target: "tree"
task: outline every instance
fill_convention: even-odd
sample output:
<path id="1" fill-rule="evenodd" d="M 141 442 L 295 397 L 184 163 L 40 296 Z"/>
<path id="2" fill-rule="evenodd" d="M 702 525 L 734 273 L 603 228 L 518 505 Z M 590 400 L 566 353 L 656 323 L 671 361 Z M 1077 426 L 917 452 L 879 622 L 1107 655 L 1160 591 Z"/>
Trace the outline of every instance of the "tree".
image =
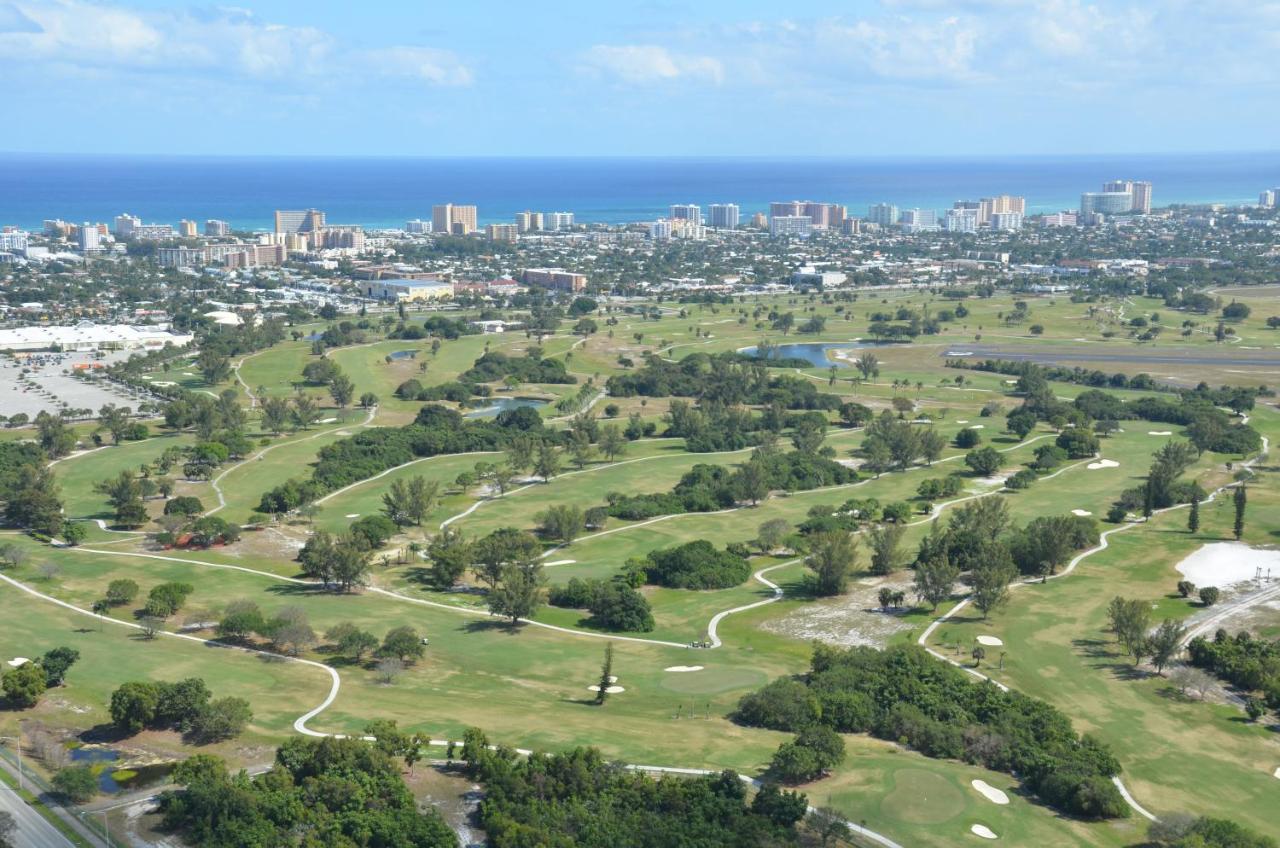
<path id="1" fill-rule="evenodd" d="M 965 449 L 973 448 L 980 444 L 982 440 L 981 435 L 978 431 L 972 428 L 966 428 L 959 431 L 955 437 L 955 443 L 958 448 Z"/>
<path id="2" fill-rule="evenodd" d="M 1182 580 L 1177 582 L 1176 586 L 1177 590 L 1182 598 L 1189 598 L 1196 590 L 1196 586 L 1192 581 Z"/>
<path id="3" fill-rule="evenodd" d="M 905 524 L 895 522 L 891 524 L 878 524 L 867 530 L 867 537 L 872 551 L 870 573 L 877 575 L 890 575 L 901 563 L 900 546 L 906 532 Z"/>
<path id="4" fill-rule="evenodd" d="M 159 687 L 152 682 L 130 681 L 123 684 L 112 693 L 109 706 L 109 712 L 113 722 L 121 731 L 129 735 L 135 734 L 154 722 L 160 699 Z"/>
<path id="5" fill-rule="evenodd" d="M 1186 626 L 1179 622 L 1165 618 L 1148 641 L 1153 664 L 1161 675 L 1164 668 L 1179 652 L 1186 633 Z"/>
<path id="6" fill-rule="evenodd" d="M 559 541 L 566 546 L 570 545 L 583 531 L 585 524 L 583 512 L 577 505 L 554 505 L 535 517 L 540 526 L 540 531 L 545 537 Z"/>
<path id="7" fill-rule="evenodd" d="M 983 477 L 989 477 L 993 475 L 1001 468 L 1002 458 L 999 452 L 993 448 L 988 446 L 971 451 L 965 455 L 965 462 L 976 475 Z"/>
<path id="8" fill-rule="evenodd" d="M 282 433 L 288 428 L 291 418 L 291 413 L 289 404 L 286 398 L 275 396 L 268 396 L 261 401 L 261 426 L 266 431 L 278 435 Z"/>
<path id="9" fill-rule="evenodd" d="M 791 525 L 786 519 L 776 518 L 765 522 L 760 525 L 757 532 L 757 544 L 761 553 L 768 554 L 777 549 L 790 531 Z"/>
<path id="10" fill-rule="evenodd" d="M 39 663 L 46 676 L 47 687 L 52 688 L 63 684 L 67 671 L 78 661 L 80 654 L 78 650 L 64 646 L 52 649 L 44 654 Z"/>
<path id="11" fill-rule="evenodd" d="M 405 663 L 409 663 L 422 657 L 425 653 L 425 648 L 419 635 L 411 626 L 400 626 L 391 630 L 385 635 L 382 643 L 374 653 L 375 657 L 380 659 L 393 658 Z"/>
<path id="12" fill-rule="evenodd" d="M 472 562 L 473 550 L 471 545 L 464 539 L 459 531 L 448 526 L 431 540 L 426 552 L 433 565 L 426 577 L 433 588 L 444 591 L 450 590 Z"/>
<path id="13" fill-rule="evenodd" d="M 922 433 L 920 437 L 920 450 L 925 459 L 927 464 L 931 464 L 940 458 L 946 446 L 946 439 L 942 434 L 931 429 Z"/>
<path id="14" fill-rule="evenodd" d="M 349 656 L 357 662 L 362 662 L 365 654 L 377 648 L 379 644 L 375 636 L 367 631 L 362 630 L 353 624 L 345 622 L 335 625 L 323 634 L 327 642 L 334 645 L 341 654 Z"/>
<path id="15" fill-rule="evenodd" d="M 33 708 L 47 689 L 47 675 L 38 663 L 29 661 L 22 665 L 6 671 L 0 679 L 0 687 L 11 704 L 20 709 Z"/>
<path id="16" fill-rule="evenodd" d="M 855 363 L 864 380 L 870 381 L 871 379 L 879 376 L 880 372 L 878 357 L 874 353 L 866 352 Z"/>
<path id="17" fill-rule="evenodd" d="M 980 667 L 981 661 L 985 658 L 986 654 L 985 648 L 981 644 L 973 646 L 971 653 L 974 660 L 974 667 L 976 668 Z"/>
<path id="18" fill-rule="evenodd" d="M 67 523 L 63 529 L 63 541 L 69 546 L 74 547 L 82 543 L 87 536 L 87 530 L 83 524 Z"/>
<path id="19" fill-rule="evenodd" d="M 1116 634 L 1118 639 L 1135 659 L 1135 665 L 1140 664 L 1143 657 L 1148 655 L 1150 646 L 1147 633 L 1150 628 L 1150 608 L 1148 604 L 1138 599 L 1129 600 L 1116 596 L 1111 602 L 1108 608 L 1108 615 L 1111 628 Z"/>
<path id="20" fill-rule="evenodd" d="M 351 402 L 355 392 L 355 385 L 346 374 L 339 372 L 329 384 L 329 391 L 332 398 L 339 407 L 344 409 Z"/>
<path id="21" fill-rule="evenodd" d="M 1193 534 L 1198 532 L 1200 525 L 1200 505 L 1201 499 L 1198 490 L 1193 490 L 1191 495 L 1190 508 L 1188 519 L 1188 531 Z"/>
<path id="22" fill-rule="evenodd" d="M 547 483 L 560 472 L 560 455 L 551 444 L 543 442 L 538 445 L 537 457 L 534 461 L 534 472 Z"/>
<path id="23" fill-rule="evenodd" d="M 527 435 L 520 435 L 513 438 L 507 449 L 507 461 L 510 466 L 517 471 L 523 472 L 533 467 L 535 462 L 535 456 L 537 445 L 534 439 Z"/>
<path id="24" fill-rule="evenodd" d="M 929 603 L 934 612 L 943 601 L 950 599 L 955 581 L 959 575 L 959 568 L 951 563 L 944 552 L 940 555 L 917 563 L 914 579 L 914 588 L 918 598 Z"/>
<path id="25" fill-rule="evenodd" d="M 121 606 L 132 602 L 138 597 L 139 587 L 135 581 L 125 578 L 112 580 L 108 585 L 104 598 L 113 606 Z"/>
<path id="26" fill-rule="evenodd" d="M 1009 585 L 1016 576 L 1017 572 L 1006 550 L 1003 560 L 997 560 L 983 565 L 973 570 L 973 587 L 972 596 L 975 607 L 982 611 L 984 619 L 992 612 L 1006 603 L 1009 596 Z M 991 546 L 995 548 L 1003 546 Z"/>
<path id="27" fill-rule="evenodd" d="M 600 678 L 595 699 L 596 705 L 603 706 L 607 700 L 609 688 L 613 685 L 613 676 L 612 672 L 614 655 L 613 643 L 611 641 L 606 643 Z"/>
<path id="28" fill-rule="evenodd" d="M 769 480 L 767 470 L 762 462 L 753 455 L 752 459 L 741 466 L 733 476 L 733 494 L 736 499 L 748 501 L 754 506 L 767 497 L 769 492 Z"/>
<path id="29" fill-rule="evenodd" d="M 14 476 L 5 506 L 5 518 L 10 525 L 31 530 L 49 536 L 58 536 L 63 526 L 63 509 L 58 485 L 51 469 L 34 465 L 22 465 Z"/>
<path id="30" fill-rule="evenodd" d="M 616 458 L 625 454 L 627 447 L 627 440 L 617 424 L 607 424 L 601 427 L 598 443 L 601 451 L 609 462 L 613 462 Z"/>
<path id="31" fill-rule="evenodd" d="M 810 543 L 810 553 L 806 560 L 806 565 L 815 572 L 814 586 L 816 594 L 823 596 L 842 594 L 847 591 L 849 578 L 854 569 L 857 560 L 858 544 L 856 537 L 843 530 L 834 530 L 815 534 Z"/>
<path id="32" fill-rule="evenodd" d="M 319 410 L 315 400 L 311 396 L 304 393 L 299 393 L 294 397 L 293 402 L 292 416 L 295 424 L 301 429 L 306 430 L 316 421 L 319 415 Z"/>
<path id="33" fill-rule="evenodd" d="M 51 782 L 54 790 L 67 799 L 75 803 L 82 803 L 92 799 L 97 793 L 99 781 L 89 766 L 69 766 L 58 770 L 54 775 Z"/>
<path id="34" fill-rule="evenodd" d="M 509 618 L 512 626 L 516 625 L 521 618 L 530 618 L 542 605 L 545 578 L 541 564 L 534 560 L 528 563 L 507 565 L 503 567 L 500 580 L 488 596 L 488 604 L 491 613 Z"/>
<path id="35" fill-rule="evenodd" d="M 579 430 L 572 433 L 568 449 L 574 463 L 580 471 L 593 460 L 596 453 L 596 448 L 587 432 Z"/>
<path id="36" fill-rule="evenodd" d="M 1233 495 L 1234 515 L 1234 535 L 1237 540 L 1241 539 L 1243 535 L 1245 527 L 1245 515 L 1247 503 L 1247 494 L 1245 485 L 1242 482 L 1235 490 Z"/>
<path id="37" fill-rule="evenodd" d="M 1206 607 L 1213 606 L 1219 600 L 1220 594 L 1220 590 L 1216 587 L 1204 587 L 1199 590 L 1199 597 L 1202 604 Z"/>
<path id="38" fill-rule="evenodd" d="M 360 407 L 366 409 L 370 409 L 377 406 L 379 402 L 378 396 L 372 392 L 365 392 L 361 394 L 358 402 Z"/>
<path id="39" fill-rule="evenodd" d="M 229 357 L 223 355 L 213 348 L 204 348 L 196 359 L 195 365 L 207 385 L 213 385 L 225 380 L 233 373 Z"/>

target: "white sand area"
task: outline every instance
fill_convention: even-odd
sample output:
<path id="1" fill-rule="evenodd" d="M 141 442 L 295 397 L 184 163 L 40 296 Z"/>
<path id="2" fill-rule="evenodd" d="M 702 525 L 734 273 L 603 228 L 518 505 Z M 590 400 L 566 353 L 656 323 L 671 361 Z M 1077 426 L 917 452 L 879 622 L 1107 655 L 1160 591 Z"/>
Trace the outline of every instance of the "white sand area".
<path id="1" fill-rule="evenodd" d="M 988 827 L 981 824 L 973 824 L 970 829 L 972 833 L 984 839 L 993 840 L 997 839 L 999 837 Z"/>
<path id="2" fill-rule="evenodd" d="M 606 693 L 613 694 L 621 693 L 625 691 L 624 687 L 615 685 L 611 685 L 606 688 Z M 600 687 L 597 685 L 592 685 L 587 687 L 589 691 L 598 692 Z"/>
<path id="3" fill-rule="evenodd" d="M 979 424 L 974 425 L 969 425 L 966 429 L 974 430 L 983 429 L 985 428 L 985 425 Z"/>
<path id="4" fill-rule="evenodd" d="M 1109 468 L 1119 467 L 1119 463 L 1113 460 L 1104 459 L 1089 463 L 1086 467 L 1090 470 L 1095 470 Z"/>
<path id="5" fill-rule="evenodd" d="M 1252 581 L 1260 568 L 1262 577 L 1280 578 L 1280 551 L 1255 548 L 1241 542 L 1218 542 L 1204 545 L 1176 565 L 1177 571 L 1190 581 L 1201 587 L 1210 586 L 1222 587 Z"/>
<path id="6" fill-rule="evenodd" d="M 684 666 L 678 665 L 665 668 L 664 671 L 668 672 L 683 673 L 701 671 L 704 667 L 699 665 L 689 666 Z"/>
<path id="7" fill-rule="evenodd" d="M 981 635 L 976 637 L 976 641 L 980 644 L 986 646 L 1003 646 L 1003 641 L 998 637 L 987 635 Z"/>
<path id="8" fill-rule="evenodd" d="M 1072 510 L 1072 514 L 1079 517 L 1085 517 L 1090 516 L 1093 514 L 1089 511 L 1077 508 Z"/>
<path id="9" fill-rule="evenodd" d="M 29 658 L 21 657 L 16 657 L 6 662 L 10 667 L 15 668 L 22 666 L 30 662 Z"/>
<path id="10" fill-rule="evenodd" d="M 1172 436 L 1172 431 L 1164 430 L 1162 431 L 1149 431 L 1147 435 L 1154 436 Z"/>
<path id="11" fill-rule="evenodd" d="M 351 514 L 346 514 L 345 517 L 348 518 L 357 518 L 361 515 L 358 513 L 353 513 Z"/>
<path id="12" fill-rule="evenodd" d="M 566 559 L 564 560 L 559 560 L 547 563 L 545 564 L 548 566 L 558 566 L 563 565 L 572 564 L 576 563 L 576 560 L 570 559 Z"/>
<path id="13" fill-rule="evenodd" d="M 970 782 L 973 788 L 993 803 L 1000 805 L 1005 805 L 1009 804 L 1009 797 L 1004 791 L 992 786 L 980 779 L 975 779 Z"/>

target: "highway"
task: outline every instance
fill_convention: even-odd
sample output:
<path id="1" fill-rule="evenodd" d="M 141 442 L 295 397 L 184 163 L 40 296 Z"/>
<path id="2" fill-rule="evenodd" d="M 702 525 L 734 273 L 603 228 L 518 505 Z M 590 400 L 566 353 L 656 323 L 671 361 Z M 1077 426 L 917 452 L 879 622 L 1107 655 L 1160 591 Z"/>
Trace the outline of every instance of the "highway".
<path id="1" fill-rule="evenodd" d="M 38 812 L 21 798 L 16 790 L 6 785 L 0 785 L 0 809 L 12 814 L 17 823 L 17 829 L 11 840 L 12 844 L 24 848 L 74 848 L 73 843 L 69 840 Z"/>

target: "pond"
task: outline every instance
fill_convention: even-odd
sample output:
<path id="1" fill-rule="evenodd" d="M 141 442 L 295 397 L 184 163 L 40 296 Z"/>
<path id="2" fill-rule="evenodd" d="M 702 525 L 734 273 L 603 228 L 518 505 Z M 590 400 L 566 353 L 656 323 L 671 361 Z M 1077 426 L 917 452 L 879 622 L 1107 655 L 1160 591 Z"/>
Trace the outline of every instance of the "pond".
<path id="1" fill-rule="evenodd" d="M 802 359 L 811 363 L 814 367 L 827 368 L 833 365 L 840 367 L 853 367 L 854 356 L 849 355 L 845 357 L 828 355 L 834 351 L 852 351 L 860 349 L 886 346 L 888 343 L 854 340 L 853 341 L 834 343 L 786 343 L 777 345 L 773 357 L 781 359 Z M 757 347 L 751 346 L 738 350 L 743 354 L 756 355 Z"/>
<path id="2" fill-rule="evenodd" d="M 119 761 L 120 753 L 108 748 L 86 746 L 69 750 L 70 758 L 73 763 L 88 765 L 97 777 L 99 791 L 105 794 L 116 794 L 123 791 L 130 791 L 164 783 L 173 767 L 171 763 L 152 764 L 133 768 L 115 768 L 113 764 Z"/>
<path id="3" fill-rule="evenodd" d="M 399 351 L 394 351 L 386 356 L 391 360 L 415 359 L 418 352 L 417 350 L 401 350 Z"/>
<path id="4" fill-rule="evenodd" d="M 483 406 L 465 414 L 465 418 L 490 418 L 495 417 L 503 411 L 525 407 L 538 408 L 545 406 L 550 402 L 546 399 L 527 397 L 494 397 L 478 401 Z"/>

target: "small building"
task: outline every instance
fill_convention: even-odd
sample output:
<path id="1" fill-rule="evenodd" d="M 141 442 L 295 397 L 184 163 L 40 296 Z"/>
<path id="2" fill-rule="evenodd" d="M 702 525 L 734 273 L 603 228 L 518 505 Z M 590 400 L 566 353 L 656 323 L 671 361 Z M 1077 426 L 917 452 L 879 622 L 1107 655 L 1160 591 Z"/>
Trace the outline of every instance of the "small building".
<path id="1" fill-rule="evenodd" d="M 448 299 L 454 295 L 453 283 L 437 280 L 384 279 L 364 283 L 362 293 L 368 298 L 380 300 L 389 300 L 397 302 L 418 302 Z"/>

